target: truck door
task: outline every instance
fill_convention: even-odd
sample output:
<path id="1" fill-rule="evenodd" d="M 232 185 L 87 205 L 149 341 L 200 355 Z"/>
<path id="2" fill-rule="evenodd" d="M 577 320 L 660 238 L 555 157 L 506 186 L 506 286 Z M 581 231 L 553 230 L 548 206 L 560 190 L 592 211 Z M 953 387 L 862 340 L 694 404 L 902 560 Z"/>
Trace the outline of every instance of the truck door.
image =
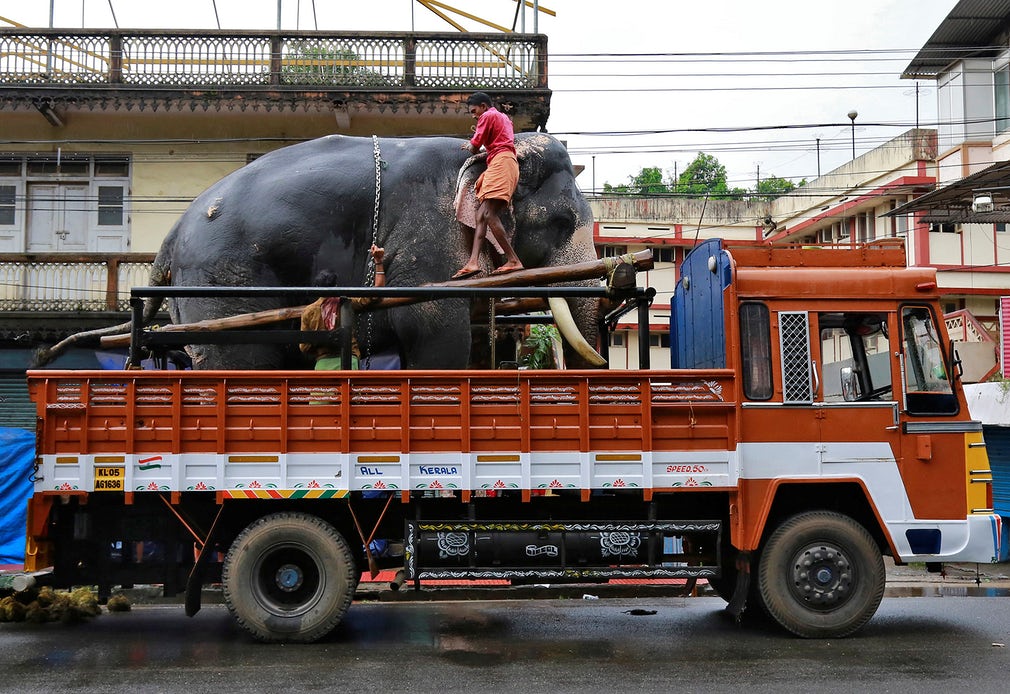
<path id="1" fill-rule="evenodd" d="M 905 304 L 900 310 L 900 370 L 901 424 L 908 450 L 902 469 L 902 476 L 910 493 L 910 501 L 915 517 L 922 518 L 964 519 L 965 513 L 990 513 L 991 499 L 988 495 L 991 476 L 985 456 L 980 423 L 971 420 L 968 412 L 963 412 L 953 386 L 950 358 L 939 329 L 939 320 L 930 306 Z"/>
<path id="2" fill-rule="evenodd" d="M 898 323 L 893 311 L 839 311 L 771 310 L 765 302 L 751 301 L 740 303 L 740 362 L 743 397 L 742 440 L 792 442 L 805 444 L 790 451 L 790 469 L 805 474 L 851 476 L 853 471 L 838 464 L 827 470 L 825 464 L 877 461 L 892 462 L 901 458 L 897 400 L 894 392 L 898 371 L 892 336 Z M 748 474 L 763 475 L 765 470 L 748 470 Z"/>
<path id="3" fill-rule="evenodd" d="M 886 453 L 880 446 L 886 443 L 894 460 L 900 461 L 902 456 L 896 376 L 898 372 L 893 339 L 895 318 L 893 313 L 869 311 L 826 311 L 811 315 L 816 338 L 813 342 L 814 399 L 819 404 L 820 440 L 825 443 L 825 462 L 836 459 L 870 461 L 880 458 L 882 463 Z M 846 444 L 847 452 L 832 455 L 831 443 Z"/>

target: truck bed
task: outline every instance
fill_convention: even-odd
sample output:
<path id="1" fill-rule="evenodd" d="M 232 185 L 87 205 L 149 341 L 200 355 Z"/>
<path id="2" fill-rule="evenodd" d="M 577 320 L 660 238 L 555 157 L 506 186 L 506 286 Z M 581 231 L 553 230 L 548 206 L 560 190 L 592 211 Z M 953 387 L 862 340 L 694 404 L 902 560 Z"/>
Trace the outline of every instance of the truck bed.
<path id="1" fill-rule="evenodd" d="M 228 496 L 341 496 L 350 491 L 387 490 L 402 491 L 459 490 L 465 495 L 499 489 L 576 488 L 587 496 L 592 489 L 640 487 L 648 497 L 654 490 L 693 486 L 726 487 L 736 483 L 730 462 L 737 431 L 733 373 L 728 370 L 602 372 L 597 371 L 441 372 L 318 372 L 30 371 L 28 384 L 43 423 L 38 491 L 128 492 L 163 491 L 216 491 Z"/>

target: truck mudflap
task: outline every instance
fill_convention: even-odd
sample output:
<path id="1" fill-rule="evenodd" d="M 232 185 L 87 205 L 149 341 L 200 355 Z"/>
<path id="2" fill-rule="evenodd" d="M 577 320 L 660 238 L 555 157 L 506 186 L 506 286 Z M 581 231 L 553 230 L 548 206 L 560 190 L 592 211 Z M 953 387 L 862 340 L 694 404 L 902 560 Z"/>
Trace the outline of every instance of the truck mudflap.
<path id="1" fill-rule="evenodd" d="M 888 527 L 899 558 L 904 562 L 958 562 L 991 563 L 1007 559 L 1006 529 L 1000 516 L 994 513 L 969 515 L 965 520 L 933 521 L 889 522 Z"/>

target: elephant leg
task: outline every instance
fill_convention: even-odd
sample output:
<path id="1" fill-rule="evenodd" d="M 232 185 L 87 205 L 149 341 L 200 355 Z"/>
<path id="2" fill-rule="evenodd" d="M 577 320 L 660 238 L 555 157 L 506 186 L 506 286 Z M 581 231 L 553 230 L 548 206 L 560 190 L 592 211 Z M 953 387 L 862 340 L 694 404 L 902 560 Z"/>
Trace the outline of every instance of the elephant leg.
<path id="1" fill-rule="evenodd" d="M 464 300 L 455 299 L 446 301 L 428 302 L 398 308 L 391 311 L 391 322 L 400 344 L 404 369 L 465 369 L 469 363 L 471 342 L 468 303 Z"/>
<path id="2" fill-rule="evenodd" d="M 303 361 L 298 354 L 297 345 L 293 350 L 288 346 L 276 344 L 237 342 L 233 344 L 192 344 L 186 347 L 186 351 L 193 361 L 193 369 L 200 370 L 232 369 L 249 370 L 268 370 L 282 368 L 299 368 Z M 187 324 L 210 318 L 216 318 L 255 312 L 279 307 L 281 303 L 274 301 L 252 301 L 231 299 L 179 298 L 170 301 L 170 315 L 175 324 Z"/>

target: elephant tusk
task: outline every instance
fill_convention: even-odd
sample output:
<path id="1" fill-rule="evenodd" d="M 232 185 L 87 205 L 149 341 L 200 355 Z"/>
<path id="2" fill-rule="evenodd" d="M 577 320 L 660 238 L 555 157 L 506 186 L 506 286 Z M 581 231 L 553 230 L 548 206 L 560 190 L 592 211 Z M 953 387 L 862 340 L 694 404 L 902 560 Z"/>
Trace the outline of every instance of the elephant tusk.
<path id="1" fill-rule="evenodd" d="M 606 360 L 594 349 L 588 343 L 577 327 L 568 304 L 564 298 L 556 297 L 547 299 L 556 324 L 561 335 L 576 352 L 588 363 L 594 366 L 602 366 L 606 364 Z"/>

